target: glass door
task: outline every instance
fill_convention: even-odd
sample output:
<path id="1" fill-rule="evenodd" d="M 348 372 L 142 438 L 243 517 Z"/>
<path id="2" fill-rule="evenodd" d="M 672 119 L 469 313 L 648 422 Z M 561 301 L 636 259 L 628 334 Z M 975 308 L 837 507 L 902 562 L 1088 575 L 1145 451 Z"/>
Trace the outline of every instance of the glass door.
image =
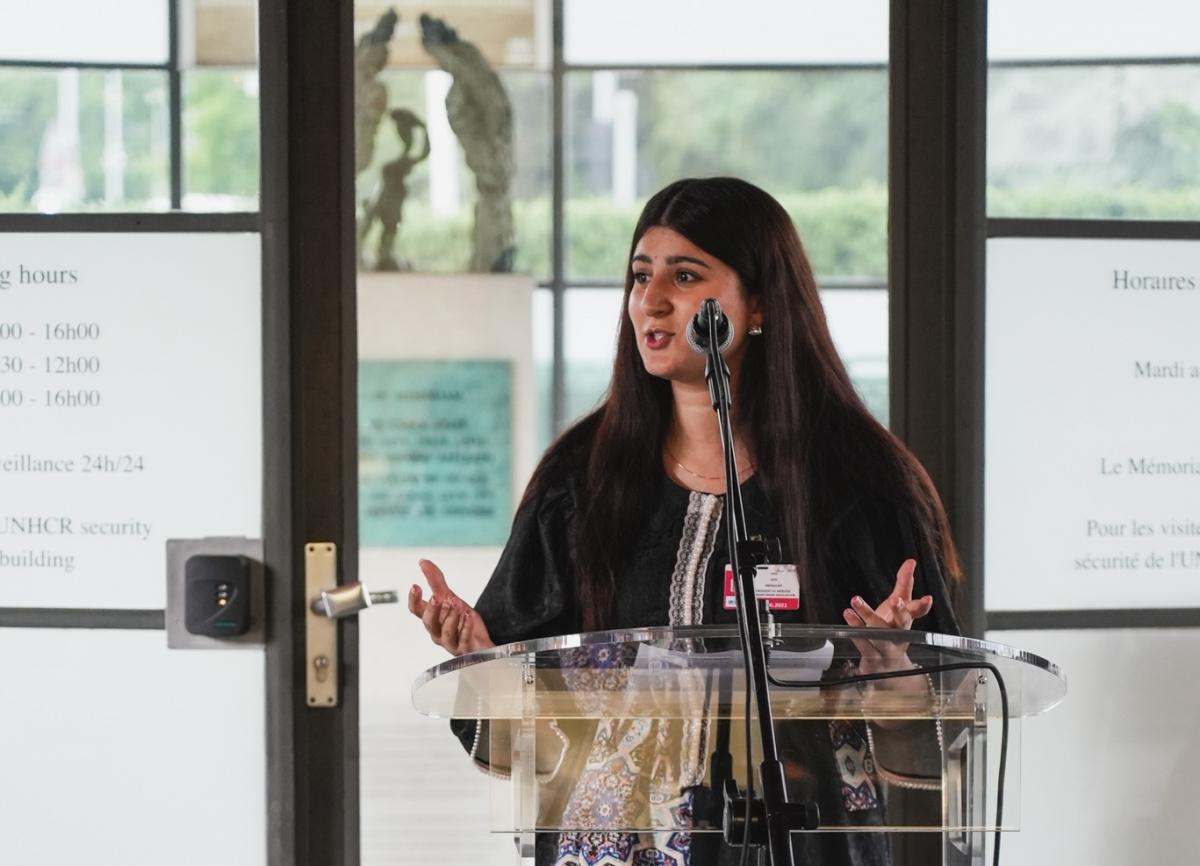
<path id="1" fill-rule="evenodd" d="M 887 3 L 845 20 L 825 3 L 749 3 L 734 15 L 717 3 L 689 6 L 689 39 L 654 39 L 654 52 L 620 28 L 635 16 L 641 34 L 675 34 L 679 23 L 653 4 L 548 2 L 426 4 L 423 17 L 362 0 L 354 4 L 359 80 L 355 183 L 358 227 L 359 575 L 371 589 L 398 589 L 403 601 L 360 618 L 361 861 L 369 866 L 423 861 L 509 864 L 515 855 L 511 838 L 492 834 L 488 784 L 444 722 L 416 715 L 408 691 L 419 672 L 446 659 L 402 603 L 414 583 L 430 596 L 416 560 L 435 561 L 458 596 L 476 599 L 499 558 L 517 504 L 539 456 L 554 436 L 595 407 L 608 385 L 630 234 L 648 195 L 679 177 L 730 174 L 761 184 L 784 203 L 809 241 L 838 343 L 872 410 L 887 419 Z"/>
<path id="2" fill-rule="evenodd" d="M 354 624 L 341 627 L 337 670 L 349 672 L 332 708 L 307 708 L 305 545 L 316 540 L 336 546 L 350 566 L 331 570 L 343 581 L 353 580 L 356 562 L 353 398 L 345 411 L 337 396 L 353 392 L 353 277 L 353 220 L 328 217 L 351 191 L 334 170 L 341 144 L 351 140 L 352 71 L 351 17 L 332 7 L 295 19 L 273 4 L 143 1 L 133 4 L 52 3 L 21 12 L 0 43 L 0 85 L 11 114 L 0 147 L 0 580 L 0 648 L 12 664 L 0 735 L 12 748 L 0 786 L 0 858 L 7 862 L 335 864 L 357 861 L 356 760 L 358 735 L 343 736 L 344 720 L 356 720 Z M 309 87 L 333 94 L 320 104 L 329 124 L 305 123 Z"/>

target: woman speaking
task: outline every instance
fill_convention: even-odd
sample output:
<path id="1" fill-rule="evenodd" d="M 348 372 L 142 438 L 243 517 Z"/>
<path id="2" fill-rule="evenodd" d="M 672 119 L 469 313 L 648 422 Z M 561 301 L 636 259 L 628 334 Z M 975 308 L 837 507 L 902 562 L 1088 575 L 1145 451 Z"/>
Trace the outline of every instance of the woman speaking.
<path id="1" fill-rule="evenodd" d="M 678 180 L 649 199 L 634 230 L 611 385 L 600 407 L 563 433 L 542 458 L 525 492 L 499 564 L 475 606 L 457 598 L 434 563 L 419 563 L 432 592 L 427 602 L 419 585 L 410 590 L 409 605 L 436 643 L 455 654 L 537 637 L 613 628 L 737 622 L 725 598 L 724 465 L 719 430 L 704 376 L 705 358 L 688 344 L 686 328 L 706 298 L 717 299 L 733 331 L 725 356 L 731 375 L 734 444 L 748 530 L 782 542 L 783 562 L 794 565 L 794 609 L 775 613 L 778 621 L 907 629 L 918 619 L 926 631 L 957 632 L 948 589 L 960 572 L 945 513 L 927 474 L 909 451 L 868 413 L 834 347 L 809 263 L 790 217 L 768 193 L 737 178 Z M 693 851 L 686 836 L 564 832 L 538 862 L 608 864 L 737 862 L 738 850 Z M 865 747 L 851 726 L 827 725 L 811 776 L 820 779 L 812 795 L 831 824 L 877 824 L 883 822 L 877 789 L 858 772 L 853 782 L 830 756 L 845 745 Z M 794 836 L 798 864 L 882 864 L 891 862 L 884 833 Z"/>

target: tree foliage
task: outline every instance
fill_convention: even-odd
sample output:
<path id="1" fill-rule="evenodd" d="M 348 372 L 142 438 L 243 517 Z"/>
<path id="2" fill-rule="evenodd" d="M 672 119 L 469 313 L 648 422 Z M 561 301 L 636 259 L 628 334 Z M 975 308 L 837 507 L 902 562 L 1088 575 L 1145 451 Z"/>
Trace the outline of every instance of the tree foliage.
<path id="1" fill-rule="evenodd" d="M 884 70 L 849 71 L 622 71 L 614 73 L 571 72 L 566 88 L 566 272 L 569 279 L 616 285 L 624 273 L 631 230 L 644 197 L 677 177 L 734 173 L 774 192 L 794 218 L 819 276 L 882 279 L 886 276 L 887 228 L 886 147 L 887 80 Z M 995 216 L 1194 219 L 1200 214 L 1200 111 L 1191 95 L 1173 94 L 1144 106 L 1113 129 L 1111 161 L 1098 163 L 1091 153 L 1086 172 L 1050 171 L 1045 160 L 1032 175 L 1025 164 L 1007 163 L 989 179 L 988 212 Z M 258 191 L 258 107 L 252 71 L 204 70 L 185 73 L 184 150 L 186 190 L 256 207 Z M 551 274 L 551 139 L 548 84 L 543 74 L 528 72 L 503 76 L 515 108 L 517 178 L 514 188 L 518 269 L 545 278 Z M 58 113 L 58 70 L 0 69 L 0 209 L 29 210 L 40 183 L 39 160 L 46 131 Z M 125 199 L 116 209 L 164 206 L 168 167 L 166 80 L 162 72 L 122 72 Z M 430 203 L 428 163 L 413 171 L 397 248 L 419 271 L 458 271 L 468 260 L 474 184 L 460 160 L 458 212 L 435 216 Z M 104 209 L 104 71 L 80 72 L 79 125 L 85 194 L 81 210 Z M 604 108 L 603 83 L 636 96 L 636 201 L 615 201 L 612 189 L 613 126 Z M 385 73 L 390 103 L 426 113 L 425 78 L 419 71 Z M 357 199 L 371 191 L 377 164 L 359 176 Z M 397 143 L 380 136 L 376 163 L 392 157 Z M 1041 94 L 1038 111 L 1045 124 L 1053 121 L 1051 94 Z"/>
<path id="2" fill-rule="evenodd" d="M 257 96 L 249 85 L 253 74 L 203 71 L 189 74 L 185 96 L 185 129 L 184 156 L 187 192 L 231 196 L 256 201 L 259 193 L 259 113 Z"/>

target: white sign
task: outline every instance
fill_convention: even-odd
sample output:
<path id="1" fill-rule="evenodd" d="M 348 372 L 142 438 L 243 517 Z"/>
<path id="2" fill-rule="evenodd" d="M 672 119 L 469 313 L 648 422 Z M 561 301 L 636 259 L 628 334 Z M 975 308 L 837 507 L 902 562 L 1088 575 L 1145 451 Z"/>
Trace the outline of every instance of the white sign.
<path id="1" fill-rule="evenodd" d="M 989 610 L 1083 609 L 1200 607 L 1200 241 L 997 239 L 987 243 L 985 604 Z"/>
<path id="2" fill-rule="evenodd" d="M 260 242 L 257 234 L 47 234 L 0 236 L 0 540 L 0 606 L 162 608 L 165 602 L 165 540 L 215 535 L 260 537 L 262 504 L 261 299 Z"/>
<path id="3" fill-rule="evenodd" d="M 1197 30 L 1200 25 L 1200 11 L 1195 4 L 1173 0 L 1140 0 L 1136 4 L 1121 0 L 1056 0 L 1052 4 L 1034 0 L 1002 0 L 988 5 L 987 39 L 989 61 L 1023 61 L 1083 59 L 1103 59 L 1117 62 L 1121 59 L 1190 58 L 1197 54 Z"/>

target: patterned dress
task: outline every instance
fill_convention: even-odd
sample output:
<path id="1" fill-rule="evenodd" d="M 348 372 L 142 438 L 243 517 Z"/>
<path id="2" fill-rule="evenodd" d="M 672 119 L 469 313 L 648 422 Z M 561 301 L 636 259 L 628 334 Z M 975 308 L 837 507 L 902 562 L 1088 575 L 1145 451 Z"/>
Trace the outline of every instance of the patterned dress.
<path id="1" fill-rule="evenodd" d="M 694 798 L 708 771 L 709 724 L 690 720 L 609 719 L 598 724 L 590 742 L 570 746 L 588 749 L 577 784 L 564 805 L 562 826 L 619 827 L 690 826 L 696 809 L 713 807 Z M 725 608 L 723 580 L 725 563 L 724 497 L 682 489 L 663 473 L 658 500 L 650 504 L 628 571 L 618 577 L 614 628 L 736 622 L 736 612 Z M 580 631 L 581 615 L 575 603 L 572 531 L 579 485 L 569 476 L 520 509 L 500 563 L 476 605 L 497 644 Z M 957 631 L 936 555 L 916 543 L 908 520 L 889 509 L 862 506 L 848 511 L 826 536 L 828 571 L 821 611 L 781 612 L 779 621 L 840 623 L 840 611 L 854 594 L 876 599 L 888 596 L 899 564 L 908 556 L 918 559 L 915 595 L 932 593 L 935 611 L 921 626 L 934 631 Z M 850 723 L 802 721 L 778 724 L 777 735 L 788 779 L 789 799 L 817 801 L 826 826 L 870 826 L 884 822 L 878 784 L 863 728 Z M 738 863 L 741 849 L 724 846 L 719 834 L 676 832 L 627 833 L 616 830 L 538 835 L 538 866 L 721 866 Z M 883 833 L 822 833 L 793 835 L 796 862 L 824 866 L 886 866 L 893 863 L 889 838 Z M 779 537 L 776 515 L 760 486 L 753 477 L 741 487 L 750 532 Z M 592 685 L 586 677 L 609 676 L 608 688 L 618 688 L 628 659 L 592 657 L 580 657 L 577 669 L 562 672 L 586 693 Z M 473 741 L 474 723 L 458 722 L 453 726 L 465 745 Z"/>
<path id="2" fill-rule="evenodd" d="M 604 719 L 599 724 L 579 783 L 569 801 L 561 822 L 566 826 L 610 827 L 647 826 L 689 827 L 693 819 L 693 790 L 705 781 L 709 724 L 696 720 L 662 719 Z M 707 570 L 721 526 L 724 497 L 691 491 L 689 497 L 669 590 L 669 626 L 695 625 L 702 622 Z M 651 866 L 656 863 L 689 866 L 692 834 L 686 832 L 636 833 L 616 832 L 561 833 L 554 866 Z M 587 653 L 577 677 L 587 681 L 598 667 L 621 664 L 622 659 L 597 658 L 594 652 Z M 592 683 L 578 682 L 585 690 Z"/>

